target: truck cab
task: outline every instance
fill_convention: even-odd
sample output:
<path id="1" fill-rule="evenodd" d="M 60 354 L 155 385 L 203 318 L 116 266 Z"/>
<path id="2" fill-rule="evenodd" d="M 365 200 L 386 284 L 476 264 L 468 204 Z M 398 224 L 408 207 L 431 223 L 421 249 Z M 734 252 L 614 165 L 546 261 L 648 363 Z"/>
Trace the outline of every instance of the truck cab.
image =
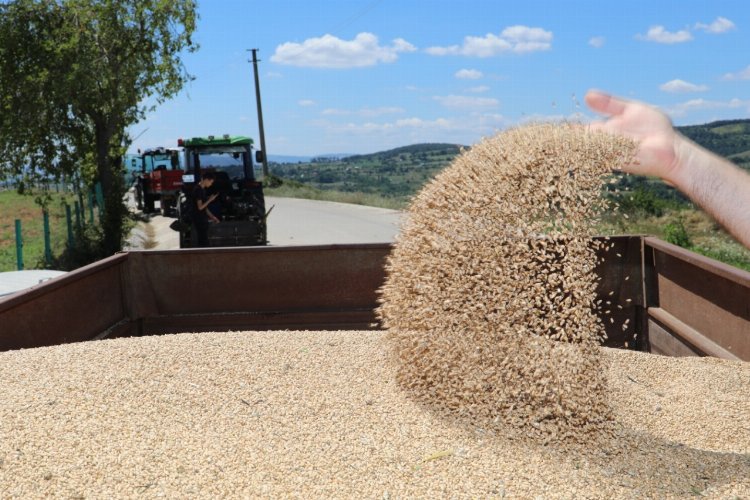
<path id="1" fill-rule="evenodd" d="M 218 195 L 208 208 L 221 222 L 210 224 L 208 234 L 210 246 L 246 246 L 265 245 L 267 240 L 265 201 L 262 184 L 255 179 L 252 154 L 253 140 L 249 137 L 224 135 L 192 138 L 178 141 L 178 145 L 183 148 L 184 154 L 185 173 L 182 178 L 182 186 L 178 210 L 180 241 L 180 248 L 195 247 L 197 239 L 192 226 L 191 216 L 195 202 L 192 195 L 195 186 L 200 180 L 204 173 L 213 172 L 215 176 L 215 182 L 207 191 L 208 196 L 217 192 Z"/>
<path id="2" fill-rule="evenodd" d="M 184 172 L 180 164 L 180 150 L 160 147 L 146 150 L 141 155 L 141 168 L 142 172 L 136 185 L 136 199 L 140 208 L 142 200 L 143 212 L 150 213 L 155 212 L 155 201 L 159 201 L 162 215 L 169 215 L 176 207 L 178 197 L 181 191 Z"/>

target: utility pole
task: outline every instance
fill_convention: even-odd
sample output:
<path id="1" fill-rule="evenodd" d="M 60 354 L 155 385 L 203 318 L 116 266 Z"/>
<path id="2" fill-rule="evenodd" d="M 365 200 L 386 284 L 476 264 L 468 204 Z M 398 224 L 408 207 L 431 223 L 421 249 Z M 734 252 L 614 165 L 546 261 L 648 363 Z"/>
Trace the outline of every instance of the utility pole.
<path id="1" fill-rule="evenodd" d="M 249 49 L 252 53 L 252 60 L 254 72 L 254 76 L 257 108 L 260 140 L 262 155 L 263 175 L 264 179 L 269 175 L 268 168 L 263 120 L 260 91 L 258 71 L 258 66 L 257 51 L 260 49 Z"/>

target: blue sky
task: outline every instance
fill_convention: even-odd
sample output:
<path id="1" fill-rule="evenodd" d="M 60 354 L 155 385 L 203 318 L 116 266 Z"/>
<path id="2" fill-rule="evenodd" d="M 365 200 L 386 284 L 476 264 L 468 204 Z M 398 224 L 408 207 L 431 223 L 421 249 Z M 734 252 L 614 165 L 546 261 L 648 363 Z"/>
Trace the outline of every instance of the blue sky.
<path id="1" fill-rule="evenodd" d="M 263 1 L 203 0 L 199 2 L 198 52 L 184 56 L 188 71 L 196 77 L 177 97 L 163 104 L 144 121 L 131 127 L 131 136 L 139 136 L 131 149 L 175 145 L 177 138 L 214 134 L 251 135 L 259 145 L 252 67 L 246 49 L 259 48 L 260 78 L 267 149 L 270 155 L 307 155 L 374 152 L 420 142 L 474 143 L 501 130 L 531 120 L 563 119 L 588 120 L 595 116 L 582 104 L 586 89 L 595 88 L 658 105 L 679 125 L 750 117 L 750 2 L 746 0 L 515 1 L 487 0 L 271 0 Z"/>

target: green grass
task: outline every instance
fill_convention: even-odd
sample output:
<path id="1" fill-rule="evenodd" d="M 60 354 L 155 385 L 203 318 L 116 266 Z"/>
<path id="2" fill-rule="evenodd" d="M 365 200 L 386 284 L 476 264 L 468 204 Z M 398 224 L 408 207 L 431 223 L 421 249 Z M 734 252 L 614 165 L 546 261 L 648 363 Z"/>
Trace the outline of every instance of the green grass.
<path id="1" fill-rule="evenodd" d="M 617 213 L 606 216 L 599 228 L 602 234 L 637 234 L 653 236 L 668 241 L 666 230 L 670 225 L 681 223 L 685 229 L 689 240 L 686 249 L 738 268 L 750 271 L 750 250 L 734 239 L 703 211 L 692 207 L 666 210 L 662 216 L 630 213 L 626 219 L 622 214 Z"/>
<path id="2" fill-rule="evenodd" d="M 44 242 L 42 209 L 35 201 L 34 195 L 21 195 L 11 190 L 1 190 L 0 195 L 0 272 L 17 270 L 15 220 L 20 218 L 22 227 L 24 269 L 41 269 L 45 268 L 44 259 Z M 65 249 L 67 238 L 67 227 L 62 195 L 54 194 L 49 207 L 50 240 L 53 255 L 58 255 Z M 72 202 L 72 195 L 67 195 Z"/>
<path id="3" fill-rule="evenodd" d="M 264 190 L 265 196 L 296 198 L 354 204 L 398 210 L 402 210 L 408 205 L 409 197 L 389 197 L 374 193 L 352 192 L 347 192 L 325 189 L 320 189 L 294 181 L 284 180 L 281 186 L 272 188 L 266 187 Z"/>

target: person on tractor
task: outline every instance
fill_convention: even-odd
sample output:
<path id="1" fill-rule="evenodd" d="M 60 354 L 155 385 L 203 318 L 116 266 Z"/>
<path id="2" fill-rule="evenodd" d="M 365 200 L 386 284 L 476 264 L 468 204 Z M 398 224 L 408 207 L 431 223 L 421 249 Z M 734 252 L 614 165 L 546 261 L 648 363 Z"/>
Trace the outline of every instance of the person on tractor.
<path id="1" fill-rule="evenodd" d="M 219 193 L 215 193 L 209 196 L 206 190 L 212 186 L 215 180 L 215 175 L 211 172 L 204 174 L 199 182 L 195 187 L 193 191 L 191 204 L 192 208 L 191 218 L 194 232 L 197 236 L 197 247 L 209 247 L 208 230 L 210 221 L 215 222 L 219 222 L 218 218 L 211 212 L 209 206 L 217 197 Z"/>

